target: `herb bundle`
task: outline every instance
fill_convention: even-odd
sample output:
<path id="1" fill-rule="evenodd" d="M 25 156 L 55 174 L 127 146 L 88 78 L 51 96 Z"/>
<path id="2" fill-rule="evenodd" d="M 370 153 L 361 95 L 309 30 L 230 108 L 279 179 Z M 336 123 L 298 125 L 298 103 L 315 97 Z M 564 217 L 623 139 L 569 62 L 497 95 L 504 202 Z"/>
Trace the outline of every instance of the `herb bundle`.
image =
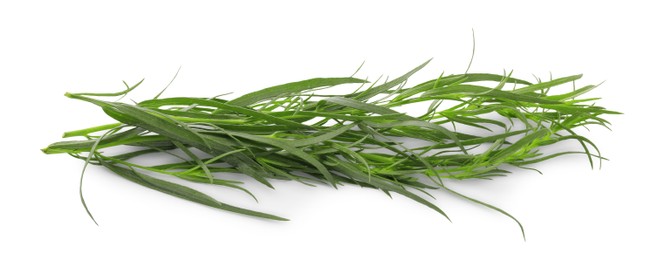
<path id="1" fill-rule="evenodd" d="M 382 83 L 350 77 L 336 78 L 316 78 L 270 87 L 232 99 L 179 97 L 150 99 L 134 104 L 106 101 L 99 98 L 123 96 L 139 86 L 141 82 L 118 93 L 66 93 L 67 97 L 88 102 L 100 107 L 115 123 L 68 132 L 63 137 L 78 137 L 82 139 L 56 142 L 43 149 L 46 154 L 66 153 L 89 164 L 100 165 L 126 179 L 149 188 L 205 205 L 241 214 L 276 220 L 287 220 L 279 216 L 234 206 L 217 200 L 197 190 L 156 177 L 162 174 L 177 177 L 187 181 L 214 184 L 241 190 L 254 197 L 240 182 L 227 177 L 232 174 L 244 174 L 269 187 L 272 180 L 297 181 L 307 185 L 326 184 L 334 187 L 344 184 L 353 184 L 405 196 L 434 210 L 447 218 L 446 213 L 425 198 L 429 190 L 440 189 L 496 210 L 516 220 L 503 210 L 451 190 L 446 185 L 446 180 L 485 179 L 502 176 L 516 169 L 532 169 L 529 165 L 567 154 L 581 154 L 587 157 L 592 168 L 595 159 L 604 160 L 595 144 L 587 138 L 576 133 L 577 128 L 595 124 L 608 127 L 609 123 L 600 116 L 619 113 L 594 105 L 595 98 L 578 98 L 599 85 L 592 85 L 576 88 L 574 83 L 581 75 L 558 78 L 534 83 L 507 75 L 468 73 L 442 76 L 410 87 L 406 84 L 409 77 L 425 66 L 426 62 L 402 76 Z M 171 157 L 177 161 L 165 164 L 145 165 L 137 163 L 135 159 L 150 154 Z M 542 148 L 568 141 L 578 142 L 580 151 L 542 152 Z M 322 94 L 322 89 L 343 86 L 333 92 L 338 93 L 353 83 L 355 91 L 344 94 Z M 428 104 L 428 109 L 400 111 L 414 104 Z M 113 154 L 105 150 L 117 147 L 129 147 L 122 152 Z M 549 94 L 552 88 L 563 89 L 557 94 Z"/>

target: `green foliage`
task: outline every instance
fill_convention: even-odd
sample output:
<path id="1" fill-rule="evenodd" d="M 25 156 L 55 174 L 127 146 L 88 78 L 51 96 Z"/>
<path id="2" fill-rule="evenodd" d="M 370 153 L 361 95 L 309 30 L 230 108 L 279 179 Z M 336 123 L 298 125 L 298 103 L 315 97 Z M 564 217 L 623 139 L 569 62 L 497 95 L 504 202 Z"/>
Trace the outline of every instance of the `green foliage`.
<path id="1" fill-rule="evenodd" d="M 100 107 L 115 123 L 67 132 L 64 137 L 82 137 L 86 139 L 55 142 L 42 150 L 48 154 L 67 153 L 90 164 L 100 165 L 124 178 L 149 188 L 205 205 L 241 214 L 277 220 L 287 220 L 280 217 L 223 203 L 194 189 L 148 175 L 169 175 L 193 182 L 214 184 L 241 190 L 253 196 L 240 182 L 223 179 L 224 174 L 235 173 L 245 174 L 270 187 L 270 180 L 294 180 L 309 185 L 320 183 L 332 185 L 355 184 L 405 196 L 434 210 L 447 218 L 446 213 L 421 195 L 429 195 L 426 190 L 439 189 L 491 208 L 516 220 L 513 216 L 496 207 L 458 193 L 445 186 L 447 179 L 487 179 L 508 174 L 513 170 L 567 154 L 585 154 L 593 168 L 593 159 L 605 160 L 591 140 L 576 133 L 573 129 L 594 125 L 609 126 L 603 115 L 619 113 L 595 105 L 596 98 L 575 99 L 598 85 L 591 85 L 565 92 L 563 85 L 580 79 L 581 75 L 559 78 L 534 84 L 508 75 L 476 73 L 443 76 L 406 88 L 407 79 L 426 65 L 428 61 L 400 77 L 382 84 L 365 85 L 366 81 L 354 78 L 318 78 L 279 85 L 243 95 L 230 101 L 217 98 L 195 98 L 191 97 L 155 98 L 134 104 L 106 101 L 92 97 L 125 96 L 141 83 L 116 93 L 66 93 L 67 97 L 88 102 Z M 177 163 L 154 165 L 139 165 L 129 161 L 148 154 L 156 154 L 179 159 Z M 541 148 L 569 140 L 579 142 L 582 151 L 541 152 Z M 350 84 L 364 84 L 352 93 L 329 95 L 317 94 L 316 90 Z M 425 111 L 398 112 L 400 107 L 424 102 L 431 106 Z M 124 154 L 106 155 L 105 149 L 126 146 L 141 148 Z"/>

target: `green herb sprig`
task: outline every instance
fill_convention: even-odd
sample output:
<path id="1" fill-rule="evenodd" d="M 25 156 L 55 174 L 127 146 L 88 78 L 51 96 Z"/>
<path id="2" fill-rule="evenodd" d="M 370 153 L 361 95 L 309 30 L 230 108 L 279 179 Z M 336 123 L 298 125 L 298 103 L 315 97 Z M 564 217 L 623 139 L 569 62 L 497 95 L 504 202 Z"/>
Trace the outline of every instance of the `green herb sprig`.
<path id="1" fill-rule="evenodd" d="M 601 116 L 620 113 L 595 105 L 596 98 L 578 98 L 599 85 L 589 85 L 566 92 L 563 87 L 583 77 L 577 75 L 533 83 L 507 75 L 471 73 L 444 75 L 410 87 L 406 87 L 407 79 L 426 65 L 429 61 L 395 79 L 381 83 L 350 77 L 334 78 L 316 78 L 270 87 L 229 100 L 218 97 L 206 98 L 179 97 L 159 98 L 163 91 L 154 98 L 133 104 L 102 100 L 98 98 L 124 96 L 140 85 L 142 81 L 118 93 L 67 93 L 66 97 L 88 102 L 101 108 L 115 123 L 67 132 L 64 137 L 78 137 L 84 140 L 59 141 L 41 150 L 47 154 L 66 153 L 89 164 L 100 165 L 124 178 L 149 188 L 204 205 L 251 216 L 276 220 L 288 220 L 283 217 L 230 205 L 191 188 L 155 177 L 160 174 L 173 176 L 192 182 L 213 184 L 241 190 L 256 199 L 240 182 L 227 177 L 232 174 L 244 174 L 269 187 L 272 180 L 297 181 L 307 185 L 324 184 L 332 186 L 351 184 L 403 195 L 432 209 L 447 218 L 446 213 L 426 198 L 429 190 L 439 189 L 491 208 L 515 220 L 524 234 L 523 226 L 512 216 L 499 208 L 461 194 L 446 186 L 446 180 L 489 179 L 505 175 L 516 169 L 533 169 L 529 165 L 569 154 L 584 154 L 593 168 L 595 159 L 606 160 L 592 141 L 576 132 L 577 128 L 598 125 L 609 128 L 609 122 Z M 175 163 L 148 165 L 137 164 L 134 160 L 149 153 L 177 159 Z M 541 152 L 541 148 L 567 141 L 579 142 L 580 150 L 551 153 Z M 322 95 L 320 89 L 336 87 L 334 93 L 339 93 L 353 84 L 360 85 L 352 93 Z M 429 109 L 422 111 L 399 112 L 406 106 L 422 103 L 429 104 Z M 131 151 L 112 155 L 105 150 L 116 147 L 133 147 Z M 549 94 L 553 88 L 559 89 L 559 94 Z"/>

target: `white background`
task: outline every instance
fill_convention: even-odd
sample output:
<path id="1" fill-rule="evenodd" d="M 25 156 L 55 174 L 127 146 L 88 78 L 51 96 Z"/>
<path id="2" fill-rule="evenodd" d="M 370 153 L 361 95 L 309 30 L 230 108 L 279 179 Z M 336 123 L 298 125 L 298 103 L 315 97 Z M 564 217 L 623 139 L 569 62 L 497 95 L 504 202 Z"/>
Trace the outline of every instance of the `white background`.
<path id="1" fill-rule="evenodd" d="M 486 256 L 496 259 L 663 259 L 663 210 L 662 125 L 664 38 L 662 9 L 651 1 L 597 1 L 523 1 L 415 1 L 393 2 L 333 1 L 326 3 L 283 1 L 244 1 L 240 4 L 221 4 L 216 1 L 106 1 L 1 1 L 0 6 L 0 83 L 2 94 L 0 209 L 0 259 L 135 259 L 218 258 L 325 259 L 395 259 L 413 257 L 424 259 L 479 259 Z M 441 72 L 462 73 L 468 62 L 472 45 L 471 30 L 475 29 L 477 49 L 471 72 L 503 73 L 504 69 L 529 79 L 532 73 L 543 78 L 585 73 L 582 84 L 605 83 L 589 95 L 603 97 L 599 104 L 626 114 L 612 117 L 613 131 L 595 128 L 584 134 L 592 138 L 611 161 L 592 171 L 581 156 L 562 158 L 537 165 L 545 174 L 521 172 L 497 180 L 454 183 L 459 190 L 504 208 L 522 221 L 528 236 L 524 243 L 515 223 L 500 214 L 437 191 L 435 203 L 448 212 L 453 224 L 425 207 L 396 195 L 393 200 L 378 191 L 348 186 L 335 190 L 328 187 L 309 188 L 295 183 L 275 182 L 276 191 L 249 183 L 261 202 L 257 205 L 241 194 L 214 187 L 201 187 L 218 199 L 289 217 L 293 221 L 282 223 L 259 220 L 200 206 L 140 187 L 93 166 L 85 177 L 85 196 L 101 227 L 95 226 L 82 209 L 78 196 L 78 181 L 81 162 L 63 155 L 45 156 L 38 150 L 59 139 L 62 132 L 109 121 L 99 108 L 63 97 L 64 92 L 110 92 L 123 88 L 121 79 L 133 83 L 146 77 L 145 84 L 130 97 L 141 100 L 157 93 L 182 65 L 181 73 L 165 95 L 210 96 L 231 91 L 243 93 L 272 85 L 314 77 L 349 76 L 363 60 L 367 62 L 358 75 L 375 79 L 381 75 L 397 76 L 430 58 L 435 60 L 410 83 L 433 78 Z"/>

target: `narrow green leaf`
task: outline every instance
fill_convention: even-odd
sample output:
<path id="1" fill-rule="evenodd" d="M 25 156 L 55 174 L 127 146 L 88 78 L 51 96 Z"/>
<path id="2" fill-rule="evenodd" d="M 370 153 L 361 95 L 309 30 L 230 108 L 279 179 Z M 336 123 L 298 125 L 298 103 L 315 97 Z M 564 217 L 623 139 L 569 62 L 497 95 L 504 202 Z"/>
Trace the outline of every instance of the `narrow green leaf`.
<path id="1" fill-rule="evenodd" d="M 535 84 L 514 90 L 513 93 L 521 94 L 526 93 L 533 92 L 553 87 L 559 85 L 574 81 L 579 79 L 584 75 L 580 74 L 577 74 L 579 75 L 575 75 L 556 79 L 549 81 L 544 82 Z"/>
<path id="2" fill-rule="evenodd" d="M 300 147 L 307 146 L 320 143 L 334 138 L 344 133 L 350 129 L 356 126 L 356 124 L 351 124 L 347 125 L 341 126 L 326 132 L 323 134 L 313 137 L 295 140 L 289 143 L 295 147 Z"/>
<path id="3" fill-rule="evenodd" d="M 232 212 L 256 217 L 284 221 L 288 221 L 288 219 L 273 215 L 234 206 L 218 201 L 207 195 L 191 188 L 152 177 L 144 174 L 109 163 L 104 160 L 100 160 L 102 165 L 122 177 L 136 183 L 155 190 L 177 197 L 194 202 L 208 206 Z"/>
<path id="4" fill-rule="evenodd" d="M 248 106 L 252 104 L 284 94 L 296 93 L 317 88 L 344 84 L 357 83 L 367 83 L 366 79 L 348 78 L 316 78 L 274 86 L 247 94 L 228 102 L 229 105 L 244 106 Z"/>
<path id="5" fill-rule="evenodd" d="M 390 81 L 378 86 L 373 87 L 366 90 L 353 96 L 353 99 L 358 100 L 364 101 L 369 99 L 392 88 L 401 84 L 407 80 L 407 79 L 427 65 L 431 60 L 430 59 L 403 75 Z"/>
<path id="6" fill-rule="evenodd" d="M 518 225 L 521 231 L 524 240 L 526 241 L 526 238 L 524 229 L 521 223 L 514 217 L 510 214 L 503 210 L 497 207 L 481 201 L 464 195 L 444 186 L 441 187 L 453 194 L 473 202 L 484 206 L 494 210 L 514 220 Z"/>

